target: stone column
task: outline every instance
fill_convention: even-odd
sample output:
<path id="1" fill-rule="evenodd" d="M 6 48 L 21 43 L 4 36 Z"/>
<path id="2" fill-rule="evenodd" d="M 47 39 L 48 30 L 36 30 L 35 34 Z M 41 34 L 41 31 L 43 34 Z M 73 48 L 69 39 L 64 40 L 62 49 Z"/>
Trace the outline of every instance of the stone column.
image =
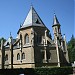
<path id="1" fill-rule="evenodd" d="M 66 58 L 67 62 L 69 62 L 68 52 L 67 48 L 66 37 L 64 33 L 64 42 L 65 46 Z"/>
<path id="2" fill-rule="evenodd" d="M 47 56 L 46 49 L 45 38 L 44 40 L 44 63 L 47 63 Z"/>
<path id="3" fill-rule="evenodd" d="M 49 54 L 49 57 L 48 62 L 52 61 L 51 60 L 51 53 L 49 49 L 50 56 Z"/>
<path id="4" fill-rule="evenodd" d="M 47 30 L 45 30 L 45 43 L 47 46 Z"/>
<path id="5" fill-rule="evenodd" d="M 12 37 L 10 37 L 10 45 L 11 57 L 11 69 L 13 69 L 13 46 L 12 41 Z"/>
<path id="6" fill-rule="evenodd" d="M 31 32 L 31 43 L 33 47 L 34 45 L 34 31 L 32 27 Z M 37 33 L 36 34 L 37 36 Z"/>
<path id="7" fill-rule="evenodd" d="M 34 29 L 32 27 L 31 32 L 31 62 L 29 63 L 35 63 L 34 58 L 35 60 L 34 54 L 35 46 L 34 42 L 35 40 L 34 41 L 35 36 L 33 36 L 37 34 L 36 32 L 36 34 L 34 33 Z M 33 69 L 35 66 L 35 64 L 32 64 Z"/>
<path id="8" fill-rule="evenodd" d="M 57 39 L 57 36 L 56 38 L 56 44 L 57 56 L 58 63 L 58 67 L 60 67 L 60 62 L 59 51 Z"/>
<path id="9" fill-rule="evenodd" d="M 67 49 L 66 38 L 65 33 L 64 35 L 64 41 L 65 47 L 65 51 L 67 51 Z"/>
<path id="10" fill-rule="evenodd" d="M 64 50 L 63 45 L 63 39 L 61 42 L 61 46 L 62 52 Z"/>
<path id="11" fill-rule="evenodd" d="M 47 55 L 45 54 L 47 54 L 46 51 L 46 50 L 43 51 L 45 52 L 44 57 L 45 63 L 47 63 Z"/>
<path id="12" fill-rule="evenodd" d="M 11 44 L 11 69 L 13 69 L 13 44 Z"/>
<path id="13" fill-rule="evenodd" d="M 22 64 L 22 35 L 20 33 L 20 47 L 21 57 L 21 61 L 20 61 Z"/>
<path id="14" fill-rule="evenodd" d="M 3 43 L 3 38 L 1 41 L 1 46 L 2 58 L 2 62 L 1 60 L 2 64 L 1 62 L 1 68 L 4 69 L 5 59 L 4 61 L 5 57 L 5 49 Z"/>

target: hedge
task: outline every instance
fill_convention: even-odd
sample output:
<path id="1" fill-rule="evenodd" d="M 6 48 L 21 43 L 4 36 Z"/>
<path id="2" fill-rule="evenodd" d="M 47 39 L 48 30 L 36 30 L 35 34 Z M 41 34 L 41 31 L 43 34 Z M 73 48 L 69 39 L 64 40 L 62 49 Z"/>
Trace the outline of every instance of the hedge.
<path id="1" fill-rule="evenodd" d="M 30 68 L 20 69 L 22 68 L 18 69 L 0 69 L 0 75 L 17 75 L 21 74 L 30 75 L 65 75 L 72 74 L 73 70 L 73 68 L 71 67 L 59 67 L 61 68 L 57 67 L 53 67 L 55 68 L 36 68 L 32 69 L 34 68 Z"/>
<path id="2" fill-rule="evenodd" d="M 66 75 L 74 73 L 73 72 L 73 68 L 71 67 L 62 67 L 58 68 L 60 67 L 57 67 L 53 68 L 36 68 L 35 71 L 36 75 Z"/>

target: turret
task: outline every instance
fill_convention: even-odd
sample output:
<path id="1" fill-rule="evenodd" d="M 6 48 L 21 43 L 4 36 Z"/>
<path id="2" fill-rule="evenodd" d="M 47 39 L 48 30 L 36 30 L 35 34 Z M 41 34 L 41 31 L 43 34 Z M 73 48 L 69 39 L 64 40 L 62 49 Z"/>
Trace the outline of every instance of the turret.
<path id="1" fill-rule="evenodd" d="M 60 26 L 61 26 L 55 14 L 54 13 L 53 23 L 53 27 L 52 25 L 53 29 L 54 37 L 54 42 L 56 42 L 56 36 L 58 41 L 59 40 L 61 39 L 61 30 Z M 59 42 L 60 44 L 60 41 Z"/>
<path id="2" fill-rule="evenodd" d="M 61 44 L 61 31 L 60 24 L 55 14 L 54 13 L 53 24 L 52 28 L 53 26 L 54 38 L 54 43 L 56 44 L 56 48 L 58 61 L 58 67 L 60 67 L 60 58 L 59 51 L 59 47 Z"/>

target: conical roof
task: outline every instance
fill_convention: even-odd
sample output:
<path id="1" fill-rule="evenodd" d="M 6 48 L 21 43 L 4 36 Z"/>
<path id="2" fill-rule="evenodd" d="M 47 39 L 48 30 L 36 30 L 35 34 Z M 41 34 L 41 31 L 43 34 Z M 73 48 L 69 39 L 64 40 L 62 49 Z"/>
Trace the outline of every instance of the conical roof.
<path id="1" fill-rule="evenodd" d="M 54 12 L 53 24 L 53 26 L 56 25 L 60 25 L 60 24 Z"/>
<path id="2" fill-rule="evenodd" d="M 31 26 L 40 26 L 44 27 L 45 26 L 41 19 L 33 7 L 32 5 L 30 9 L 30 10 L 23 24 L 21 28 L 23 28 Z"/>

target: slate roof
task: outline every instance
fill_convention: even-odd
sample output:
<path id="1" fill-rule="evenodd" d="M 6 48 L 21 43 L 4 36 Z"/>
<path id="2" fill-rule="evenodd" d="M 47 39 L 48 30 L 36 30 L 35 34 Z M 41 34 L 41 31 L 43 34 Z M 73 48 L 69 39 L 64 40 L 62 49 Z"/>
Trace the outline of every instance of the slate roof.
<path id="1" fill-rule="evenodd" d="M 31 26 L 38 26 L 45 27 L 44 23 L 43 22 L 33 7 L 32 5 L 30 9 L 30 10 L 23 24 L 21 28 L 23 28 Z"/>
<path id="2" fill-rule="evenodd" d="M 11 37 L 9 37 L 7 41 L 6 39 L 6 42 L 4 44 L 5 47 L 9 47 L 11 41 Z M 12 38 L 12 45 L 15 41 L 16 40 Z"/>
<path id="3" fill-rule="evenodd" d="M 60 25 L 60 24 L 54 12 L 53 24 L 53 26 L 56 25 Z"/>

